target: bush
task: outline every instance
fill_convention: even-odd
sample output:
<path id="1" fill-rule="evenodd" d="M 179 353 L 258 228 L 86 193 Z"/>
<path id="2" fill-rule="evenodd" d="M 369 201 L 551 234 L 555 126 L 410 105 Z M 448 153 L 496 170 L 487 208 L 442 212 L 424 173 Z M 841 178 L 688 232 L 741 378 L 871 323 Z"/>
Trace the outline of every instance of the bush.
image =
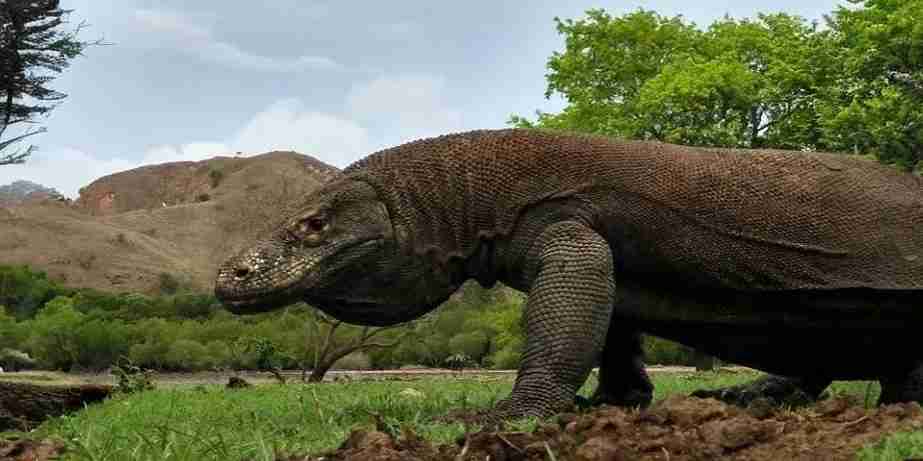
<path id="1" fill-rule="evenodd" d="M 22 351 L 7 348 L 0 350 L 0 367 L 7 371 L 16 371 L 35 368 L 36 364 L 35 360 L 31 358 L 28 354 Z"/>
<path id="2" fill-rule="evenodd" d="M 168 273 L 164 272 L 159 274 L 158 278 L 159 284 L 159 289 L 161 293 L 166 294 L 174 294 L 179 290 L 180 284 L 178 278 Z"/>
<path id="3" fill-rule="evenodd" d="M 521 361 L 521 352 L 510 348 L 505 348 L 500 350 L 499 350 L 490 356 L 489 361 L 491 368 L 505 370 L 514 369 L 518 369 Z"/>
<path id="4" fill-rule="evenodd" d="M 651 364 L 670 365 L 694 365 L 693 349 L 687 347 L 681 344 L 658 337 L 645 335 L 643 348 L 644 352 L 644 361 Z"/>
<path id="5" fill-rule="evenodd" d="M 471 331 L 457 334 L 449 341 L 448 346 L 452 354 L 462 354 L 468 357 L 475 363 L 481 363 L 489 352 L 490 342 L 484 331 Z"/>
<path id="6" fill-rule="evenodd" d="M 209 356 L 208 349 L 203 345 L 197 341 L 188 339 L 181 339 L 170 345 L 166 355 L 164 365 L 168 368 L 176 370 L 191 371 L 203 370 L 208 368 L 212 365 L 209 361 Z"/>
<path id="7" fill-rule="evenodd" d="M 155 386 L 151 378 L 151 372 L 133 364 L 131 360 L 123 357 L 113 364 L 111 373 L 116 376 L 117 382 L 114 391 L 127 394 L 140 392 L 148 390 L 153 390 Z"/>
<path id="8" fill-rule="evenodd" d="M 333 369 L 342 370 L 365 370 L 371 368 L 371 361 L 368 355 L 362 352 L 354 352 L 342 358 L 334 364 Z"/>
<path id="9" fill-rule="evenodd" d="M 18 267 L 6 266 L 0 266 L 0 305 L 7 306 L 7 312 L 19 320 L 30 318 L 46 303 L 57 296 L 62 295 L 69 296 L 73 294 L 73 290 L 67 289 L 49 280 L 44 272 L 34 271 L 25 266 Z"/>
<path id="10" fill-rule="evenodd" d="M 211 169 L 209 173 L 210 184 L 212 188 L 218 187 L 224 178 L 224 174 L 222 170 L 216 169 Z"/>
<path id="11" fill-rule="evenodd" d="M 196 201 L 199 202 L 207 202 L 211 199 L 210 194 L 206 193 L 202 193 L 196 196 Z"/>

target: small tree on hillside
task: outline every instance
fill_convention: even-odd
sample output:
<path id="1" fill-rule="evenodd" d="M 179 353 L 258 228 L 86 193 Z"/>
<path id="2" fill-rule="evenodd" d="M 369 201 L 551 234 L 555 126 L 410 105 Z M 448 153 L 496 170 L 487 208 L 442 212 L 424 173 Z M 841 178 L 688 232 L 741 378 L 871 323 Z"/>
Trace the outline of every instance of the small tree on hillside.
<path id="1" fill-rule="evenodd" d="M 60 9 L 58 0 L 0 0 L 0 165 L 22 163 L 36 148 L 31 145 L 23 149 L 9 151 L 10 146 L 38 133 L 44 132 L 45 128 L 27 129 L 23 132 L 4 139 L 4 135 L 10 126 L 18 124 L 33 125 L 37 116 L 46 115 L 67 95 L 49 88 L 48 84 L 69 65 L 70 60 L 81 54 L 85 47 L 102 42 L 83 42 L 78 40 L 77 36 L 84 24 L 80 24 L 71 31 L 61 30 L 62 26 L 67 23 L 66 18 L 71 11 Z"/>

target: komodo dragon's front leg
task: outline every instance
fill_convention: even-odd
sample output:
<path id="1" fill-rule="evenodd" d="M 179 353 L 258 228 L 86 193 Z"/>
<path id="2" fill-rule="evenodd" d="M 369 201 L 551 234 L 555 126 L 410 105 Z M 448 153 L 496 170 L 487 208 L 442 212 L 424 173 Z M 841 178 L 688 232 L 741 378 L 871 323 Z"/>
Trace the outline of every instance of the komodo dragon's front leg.
<path id="1" fill-rule="evenodd" d="M 529 265 L 527 274 L 531 273 L 531 284 L 524 310 L 526 342 L 521 364 L 511 395 L 499 403 L 490 413 L 488 419 L 509 419 L 528 416 L 547 417 L 572 406 L 577 392 L 585 381 L 604 344 L 612 310 L 615 291 L 612 257 L 607 242 L 590 228 L 575 222 L 560 222 L 546 228 L 528 253 Z"/>

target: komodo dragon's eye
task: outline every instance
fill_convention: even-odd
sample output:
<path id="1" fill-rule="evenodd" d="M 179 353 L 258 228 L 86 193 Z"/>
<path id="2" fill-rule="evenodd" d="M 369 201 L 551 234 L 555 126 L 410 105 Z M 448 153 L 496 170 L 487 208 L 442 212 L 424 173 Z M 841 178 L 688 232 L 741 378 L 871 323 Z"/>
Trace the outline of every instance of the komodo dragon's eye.
<path id="1" fill-rule="evenodd" d="M 324 230 L 326 226 L 326 222 L 322 218 L 318 217 L 312 217 L 307 219 L 302 222 L 302 229 L 307 232 L 316 233 L 320 232 Z"/>
<path id="2" fill-rule="evenodd" d="M 308 230 L 312 232 L 319 232 L 323 230 L 326 224 L 323 219 L 315 217 L 313 218 L 309 218 L 305 223 Z"/>
<path id="3" fill-rule="evenodd" d="M 329 226 L 328 220 L 323 215 L 315 215 L 303 218 L 296 221 L 286 229 L 287 238 L 292 241 L 300 241 L 303 243 L 318 243 L 321 241 L 323 232 L 327 230 Z"/>

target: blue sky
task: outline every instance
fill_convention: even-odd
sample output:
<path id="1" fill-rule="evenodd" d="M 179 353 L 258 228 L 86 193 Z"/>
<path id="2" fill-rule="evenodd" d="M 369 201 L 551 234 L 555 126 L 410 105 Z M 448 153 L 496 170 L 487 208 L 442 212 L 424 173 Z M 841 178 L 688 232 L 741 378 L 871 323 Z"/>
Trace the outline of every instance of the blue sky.
<path id="1" fill-rule="evenodd" d="M 539 0 L 527 2 L 469 0 L 464 2 L 402 1 L 381 2 L 282 0 L 261 2 L 223 1 L 62 0 L 62 7 L 75 10 L 70 20 L 88 22 L 83 39 L 103 38 L 113 45 L 89 49 L 51 86 L 70 95 L 44 122 L 49 132 L 31 138 L 40 149 L 24 166 L 0 166 L 0 185 L 22 178 L 57 188 L 70 198 L 97 177 L 146 164 L 200 159 L 237 152 L 252 155 L 276 149 L 296 150 L 340 167 L 378 149 L 414 139 L 459 130 L 503 127 L 510 114 L 531 115 L 534 110 L 557 111 L 563 106 L 559 99 L 545 100 L 545 64 L 552 51 L 563 49 L 562 40 L 554 28 L 553 17 L 578 18 L 589 8 L 603 8 L 615 15 L 642 7 L 670 16 L 679 14 L 703 27 L 720 16 L 753 17 L 758 12 L 784 11 L 816 20 L 842 2 L 832 0 L 759 2 L 751 0 L 568 1 Z"/>

